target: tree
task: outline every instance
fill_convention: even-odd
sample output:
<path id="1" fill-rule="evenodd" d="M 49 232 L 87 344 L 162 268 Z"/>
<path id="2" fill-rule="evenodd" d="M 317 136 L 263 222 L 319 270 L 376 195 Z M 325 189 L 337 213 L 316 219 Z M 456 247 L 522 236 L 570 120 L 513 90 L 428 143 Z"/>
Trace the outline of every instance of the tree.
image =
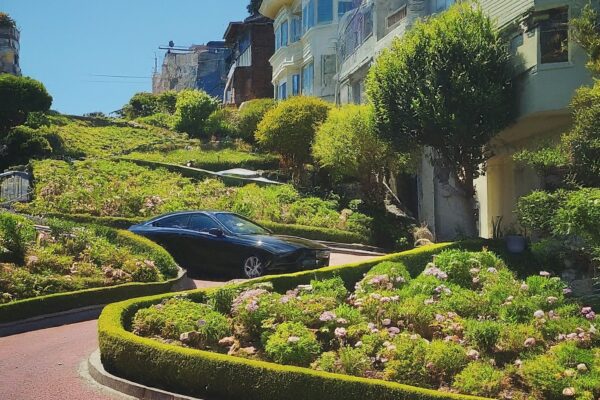
<path id="1" fill-rule="evenodd" d="M 374 106 L 377 128 L 384 137 L 390 139 L 396 148 L 401 151 L 418 146 L 429 146 L 433 151 L 433 164 L 447 172 L 443 176 L 452 173 L 458 186 L 457 192 L 463 195 L 468 212 L 473 218 L 466 226 L 468 233 L 476 233 L 473 209 L 474 180 L 480 173 L 480 167 L 491 155 L 483 149 L 489 140 L 512 122 L 516 114 L 516 95 L 512 84 L 513 70 L 510 56 L 503 41 L 490 20 L 480 9 L 464 3 L 455 5 L 445 12 L 425 21 L 417 22 L 411 30 L 401 38 L 395 40 L 391 49 L 382 55 L 371 70 L 368 79 L 368 94 Z"/>
<path id="2" fill-rule="evenodd" d="M 48 157 L 53 153 L 53 149 L 47 137 L 37 130 L 24 126 L 19 126 L 11 129 L 4 139 L 3 144 L 5 147 L 4 155 L 0 158 L 0 170 L 16 165 L 22 165 L 26 164 L 32 159 Z M 54 139 L 59 135 L 55 135 Z"/>
<path id="3" fill-rule="evenodd" d="M 249 4 L 247 6 L 247 10 L 249 14 L 253 15 L 258 13 L 262 3 L 262 0 L 250 0 Z"/>
<path id="4" fill-rule="evenodd" d="M 331 110 L 327 119 L 318 129 L 313 146 L 313 156 L 320 166 L 329 170 L 335 179 L 348 178 L 354 178 L 358 179 L 365 197 L 373 204 L 377 204 L 383 199 L 382 182 L 385 169 L 397 170 L 400 165 L 401 157 L 392 151 L 391 146 L 377 135 L 372 105 L 346 105 Z"/>
<path id="5" fill-rule="evenodd" d="M 292 169 L 294 179 L 298 179 L 303 167 L 311 158 L 311 148 L 318 125 L 326 120 L 330 107 L 328 103 L 321 99 L 314 97 L 296 96 L 281 102 L 265 114 L 256 131 L 256 138 L 259 144 L 278 153 L 281 157 L 284 164 Z"/>
<path id="6" fill-rule="evenodd" d="M 237 109 L 229 107 L 223 107 L 214 111 L 207 119 L 205 131 L 209 134 L 219 137 L 238 138 L 238 113 Z"/>
<path id="7" fill-rule="evenodd" d="M 241 138 L 251 143 L 255 141 L 255 133 L 260 122 L 268 111 L 276 106 L 277 102 L 273 99 L 266 98 L 264 99 L 256 99 L 245 102 L 240 106 L 239 113 L 239 134 Z"/>
<path id="8" fill-rule="evenodd" d="M 135 94 L 126 105 L 122 109 L 123 116 L 128 119 L 133 119 L 141 117 L 146 117 L 154 114 L 159 112 L 158 99 L 154 94 L 146 92 L 141 92 Z"/>
<path id="9" fill-rule="evenodd" d="M 28 77 L 19 77 L 8 74 L 2 74 L 0 77 L 0 134 L 4 134 L 12 127 L 23 124 L 27 119 L 28 114 L 32 112 L 43 112 L 48 111 L 52 103 L 52 98 L 48 93 L 42 83 Z"/>
<path id="10" fill-rule="evenodd" d="M 176 108 L 174 116 L 174 128 L 178 131 L 187 133 L 192 136 L 206 138 L 207 134 L 206 129 L 206 123 L 209 117 L 218 107 L 219 102 L 205 92 L 200 90 L 187 89 L 178 93 L 176 104 Z"/>

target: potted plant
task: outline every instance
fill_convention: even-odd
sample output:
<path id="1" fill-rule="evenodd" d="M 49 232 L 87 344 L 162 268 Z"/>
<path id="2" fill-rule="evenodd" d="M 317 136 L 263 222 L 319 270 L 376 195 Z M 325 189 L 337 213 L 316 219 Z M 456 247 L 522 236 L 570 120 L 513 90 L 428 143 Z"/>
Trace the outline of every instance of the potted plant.
<path id="1" fill-rule="evenodd" d="M 511 253 L 518 254 L 522 253 L 525 250 L 527 242 L 526 239 L 525 234 L 513 224 L 507 230 L 504 237 L 508 251 Z"/>

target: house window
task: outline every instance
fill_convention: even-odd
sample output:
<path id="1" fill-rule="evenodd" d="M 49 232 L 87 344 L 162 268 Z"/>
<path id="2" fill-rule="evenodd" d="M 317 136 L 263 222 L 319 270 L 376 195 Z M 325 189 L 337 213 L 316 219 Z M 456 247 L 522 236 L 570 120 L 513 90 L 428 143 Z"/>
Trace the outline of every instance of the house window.
<path id="1" fill-rule="evenodd" d="M 252 56 L 251 47 L 249 47 L 239 56 L 237 64 L 238 67 L 248 67 L 252 65 Z"/>
<path id="2" fill-rule="evenodd" d="M 317 15 L 317 23 L 325 23 L 333 21 L 333 0 L 318 0 Z"/>
<path id="3" fill-rule="evenodd" d="M 302 10 L 303 18 L 303 29 L 305 33 L 307 31 L 315 25 L 315 4 L 316 0 L 303 0 L 303 12 Z"/>
<path id="4" fill-rule="evenodd" d="M 400 8 L 391 14 L 387 17 L 387 26 L 388 28 L 393 26 L 402 20 L 406 18 L 407 14 L 407 9 L 406 5 L 405 5 Z"/>
<path id="5" fill-rule="evenodd" d="M 278 89 L 277 98 L 280 100 L 285 100 L 287 97 L 287 84 L 286 82 L 279 84 Z"/>
<path id="6" fill-rule="evenodd" d="M 300 75 L 298 74 L 296 74 L 292 76 L 292 95 L 295 96 L 299 95 L 301 90 L 300 83 Z"/>
<path id="7" fill-rule="evenodd" d="M 302 21 L 300 17 L 299 16 L 295 16 L 292 20 L 291 29 L 291 43 L 293 43 L 299 41 L 302 35 Z"/>
<path id="8" fill-rule="evenodd" d="M 333 83 L 333 78 L 336 73 L 336 55 L 322 55 L 322 69 L 321 67 L 322 73 L 322 85 L 327 86 L 331 83 Z"/>
<path id="9" fill-rule="evenodd" d="M 352 92 L 352 100 L 354 104 L 361 104 L 362 100 L 362 85 L 360 81 L 353 84 L 351 92 Z"/>
<path id="10" fill-rule="evenodd" d="M 287 20 L 284 20 L 279 26 L 276 30 L 275 34 L 276 46 L 276 50 L 282 47 L 286 47 L 288 44 L 288 40 L 289 24 Z"/>
<path id="11" fill-rule="evenodd" d="M 354 1 L 343 0 L 339 0 L 338 3 L 338 17 L 342 17 L 346 12 L 350 11 L 355 8 L 353 2 Z"/>
<path id="12" fill-rule="evenodd" d="M 436 3 L 436 12 L 440 12 L 445 10 L 451 6 L 453 3 L 454 5 L 455 0 L 436 0 L 435 5 Z"/>
<path id="13" fill-rule="evenodd" d="M 302 94 L 308 96 L 313 95 L 314 72 L 314 63 L 311 63 L 305 66 L 302 71 Z"/>
<path id="14" fill-rule="evenodd" d="M 568 7 L 549 10 L 543 13 L 535 18 L 540 21 L 539 25 L 540 33 L 540 42 L 541 64 L 565 62 L 569 62 L 569 53 L 568 44 L 569 38 L 568 29 Z"/>

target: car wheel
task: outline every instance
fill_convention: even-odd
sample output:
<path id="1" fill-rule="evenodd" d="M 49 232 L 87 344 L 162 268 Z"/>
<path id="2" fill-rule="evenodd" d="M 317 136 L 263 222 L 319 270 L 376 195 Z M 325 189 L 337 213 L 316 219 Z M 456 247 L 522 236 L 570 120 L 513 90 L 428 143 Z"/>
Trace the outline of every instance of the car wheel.
<path id="1" fill-rule="evenodd" d="M 266 266 L 262 259 L 257 256 L 253 255 L 247 257 L 243 262 L 242 268 L 243 276 L 248 279 L 258 278 L 264 275 Z"/>

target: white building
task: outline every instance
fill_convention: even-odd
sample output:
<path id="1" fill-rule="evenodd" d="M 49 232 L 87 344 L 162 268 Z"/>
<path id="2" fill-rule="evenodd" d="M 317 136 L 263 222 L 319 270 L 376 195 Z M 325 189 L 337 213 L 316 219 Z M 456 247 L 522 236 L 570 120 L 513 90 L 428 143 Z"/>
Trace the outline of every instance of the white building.
<path id="1" fill-rule="evenodd" d="M 275 52 L 270 61 L 273 68 L 273 75 L 274 97 L 281 99 L 300 94 L 316 96 L 332 102 L 336 99 L 336 83 L 334 79 L 337 69 L 338 23 L 344 14 L 355 7 L 356 1 L 350 0 L 264 0 L 260 9 L 260 13 L 274 20 L 275 40 Z"/>

